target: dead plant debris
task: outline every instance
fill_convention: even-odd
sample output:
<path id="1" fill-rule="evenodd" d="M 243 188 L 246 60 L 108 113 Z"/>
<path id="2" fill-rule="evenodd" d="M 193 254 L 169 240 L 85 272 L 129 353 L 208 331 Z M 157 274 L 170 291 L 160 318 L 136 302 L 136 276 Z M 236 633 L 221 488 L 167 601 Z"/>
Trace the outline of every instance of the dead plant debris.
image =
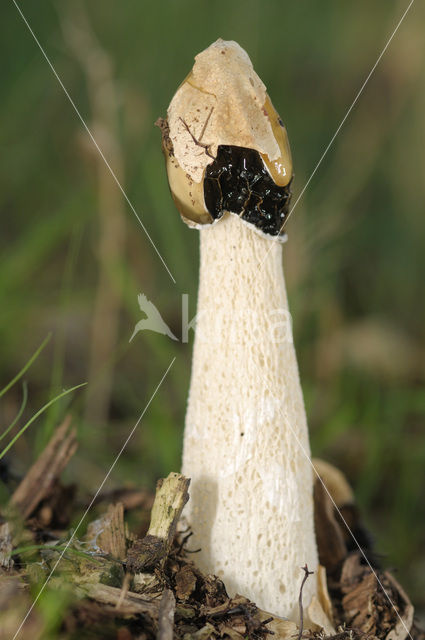
<path id="1" fill-rule="evenodd" d="M 76 449 L 75 433 L 68 417 L 57 430 L 44 451 L 12 494 L 0 518 L 0 640 L 13 637 L 24 619 L 34 597 L 40 590 L 59 559 L 59 563 L 46 588 L 61 595 L 60 600 L 65 602 L 58 638 L 95 638 L 123 640 L 207 640 L 211 639 L 342 640 L 425 640 L 425 635 L 413 621 L 413 606 L 393 575 L 377 567 L 372 550 L 366 545 L 364 554 L 352 548 L 330 495 L 324 488 L 326 477 L 315 486 L 315 520 L 320 560 L 323 566 L 319 568 L 320 597 L 303 612 L 302 588 L 311 573 L 305 565 L 299 598 L 300 624 L 278 618 L 260 609 L 241 594 L 230 598 L 224 584 L 217 576 L 204 574 L 195 566 L 196 554 L 189 555 L 186 545 L 191 533 L 187 531 L 176 534 L 177 525 L 183 508 L 189 497 L 189 480 L 175 473 L 158 483 L 155 501 L 146 490 L 127 488 L 100 496 L 95 505 L 98 515 L 89 525 L 83 540 L 76 535 L 70 545 L 69 523 L 78 512 L 74 488 L 61 485 L 60 475 Z M 20 640 L 37 640 L 43 638 L 45 627 L 41 609 L 34 607 L 23 625 L 19 635 Z M 139 537 L 129 531 L 124 517 L 130 511 L 136 513 L 152 508 L 149 530 Z M 351 519 L 352 528 L 367 540 L 354 504 L 338 505 Z M 314 628 L 305 629 L 305 614 L 315 623 Z"/>

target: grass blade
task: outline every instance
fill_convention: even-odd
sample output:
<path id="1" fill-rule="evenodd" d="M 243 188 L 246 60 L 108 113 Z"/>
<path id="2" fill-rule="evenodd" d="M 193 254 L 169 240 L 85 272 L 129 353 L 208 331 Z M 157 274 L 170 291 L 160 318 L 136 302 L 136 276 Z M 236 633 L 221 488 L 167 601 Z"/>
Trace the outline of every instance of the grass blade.
<path id="1" fill-rule="evenodd" d="M 52 334 L 50 332 L 36 351 L 31 357 L 20 371 L 4 388 L 0 390 L 0 398 L 16 383 L 29 368 L 32 364 L 37 358 L 41 352 L 50 340 Z"/>
<path id="2" fill-rule="evenodd" d="M 27 388 L 27 384 L 24 380 L 23 385 L 23 397 L 21 405 L 19 410 L 17 414 L 12 422 L 0 436 L 0 441 L 11 431 L 22 415 L 26 405 L 27 401 L 28 393 Z"/>
<path id="3" fill-rule="evenodd" d="M 19 438 L 35 420 L 55 402 L 61 398 L 80 388 L 88 383 L 83 383 L 64 391 L 51 400 L 35 413 L 19 431 L 12 439 L 10 443 L 0 452 L 0 461 L 8 451 Z"/>
<path id="4" fill-rule="evenodd" d="M 86 560 L 89 560 L 96 564 L 101 565 L 101 560 L 97 558 L 94 554 L 78 550 L 71 547 L 67 547 L 64 545 L 28 545 L 30 546 L 19 547 L 13 550 L 10 555 L 12 556 L 21 555 L 25 553 L 29 553 L 35 551 L 47 551 L 60 552 L 65 551 L 76 556 Z M 98 555 L 102 559 L 102 554 L 100 553 Z M 119 563 L 118 559 L 116 563 Z"/>

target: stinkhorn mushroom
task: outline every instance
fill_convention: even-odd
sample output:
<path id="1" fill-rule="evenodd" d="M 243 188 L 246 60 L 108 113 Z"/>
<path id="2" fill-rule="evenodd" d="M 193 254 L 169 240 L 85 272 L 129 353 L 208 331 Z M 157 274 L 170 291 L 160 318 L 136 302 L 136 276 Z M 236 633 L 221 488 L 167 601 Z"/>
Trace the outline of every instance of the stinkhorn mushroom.
<path id="1" fill-rule="evenodd" d="M 252 599 L 258 606 L 277 615 L 296 617 L 303 565 L 314 571 L 318 564 L 313 521 L 312 473 L 306 417 L 293 342 L 282 265 L 282 230 L 288 211 L 292 173 L 292 165 L 287 133 L 245 51 L 236 42 L 219 40 L 195 57 L 194 67 L 177 91 L 169 106 L 167 120 L 160 120 L 169 184 L 175 203 L 187 225 L 200 229 L 201 262 L 193 364 L 184 436 L 183 473 L 191 479 L 191 494 L 185 516 L 193 530 L 194 547 L 202 548 L 195 560 L 202 570 L 220 575 L 231 593 L 238 592 Z M 309 578 L 302 593 L 306 607 L 316 591 L 316 580 Z"/>

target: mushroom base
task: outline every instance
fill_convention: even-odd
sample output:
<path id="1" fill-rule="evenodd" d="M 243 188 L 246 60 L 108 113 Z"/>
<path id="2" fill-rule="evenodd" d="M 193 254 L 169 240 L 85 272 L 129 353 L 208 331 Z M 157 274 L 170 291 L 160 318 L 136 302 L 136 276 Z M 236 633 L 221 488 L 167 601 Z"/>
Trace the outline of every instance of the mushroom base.
<path id="1" fill-rule="evenodd" d="M 298 619 L 298 600 L 304 565 L 315 572 L 318 564 L 313 524 L 313 481 L 306 419 L 293 341 L 282 267 L 282 245 L 262 237 L 233 215 L 226 214 L 214 229 L 201 230 L 201 267 L 192 373 L 184 438 L 183 473 L 191 478 L 190 499 L 185 511 L 185 517 L 193 529 L 192 548 L 202 548 L 193 558 L 202 570 L 218 575 L 223 579 L 231 595 L 237 593 L 247 596 L 260 607 L 277 615 Z M 303 601 L 306 608 L 316 590 L 316 581 L 314 575 L 305 583 Z"/>

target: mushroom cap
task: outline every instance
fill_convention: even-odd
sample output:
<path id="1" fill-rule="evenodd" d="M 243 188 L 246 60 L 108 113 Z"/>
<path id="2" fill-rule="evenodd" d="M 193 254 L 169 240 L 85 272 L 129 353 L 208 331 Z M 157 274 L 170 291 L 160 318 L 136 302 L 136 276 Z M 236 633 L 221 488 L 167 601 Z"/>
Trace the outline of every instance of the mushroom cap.
<path id="1" fill-rule="evenodd" d="M 247 54 L 236 42 L 219 39 L 195 57 L 194 67 L 178 89 L 169 106 L 167 126 L 163 126 L 163 146 L 166 157 L 169 183 L 174 200 L 185 222 L 191 226 L 210 224 L 223 215 L 224 209 L 217 216 L 217 209 L 228 204 L 225 198 L 212 206 L 205 201 L 205 180 L 222 175 L 223 161 L 223 149 L 227 149 L 228 164 L 224 168 L 234 196 L 237 189 L 241 205 L 239 210 L 227 209 L 266 232 L 276 236 L 281 230 L 289 202 L 292 173 L 292 161 L 286 129 L 273 106 L 263 83 L 255 72 Z M 257 155 L 260 169 L 251 181 L 256 185 L 261 181 L 261 187 L 248 204 L 248 195 L 252 193 L 251 183 L 245 185 L 245 167 L 251 168 L 253 154 Z M 264 193 L 272 194 L 272 200 L 279 203 L 279 213 L 268 213 L 266 203 L 262 211 L 258 209 L 265 199 Z M 273 217 L 273 225 L 266 223 L 265 216 Z M 245 204 L 254 211 L 245 216 Z M 219 185 L 220 192 L 226 187 Z M 236 202 L 233 196 L 229 202 Z"/>

